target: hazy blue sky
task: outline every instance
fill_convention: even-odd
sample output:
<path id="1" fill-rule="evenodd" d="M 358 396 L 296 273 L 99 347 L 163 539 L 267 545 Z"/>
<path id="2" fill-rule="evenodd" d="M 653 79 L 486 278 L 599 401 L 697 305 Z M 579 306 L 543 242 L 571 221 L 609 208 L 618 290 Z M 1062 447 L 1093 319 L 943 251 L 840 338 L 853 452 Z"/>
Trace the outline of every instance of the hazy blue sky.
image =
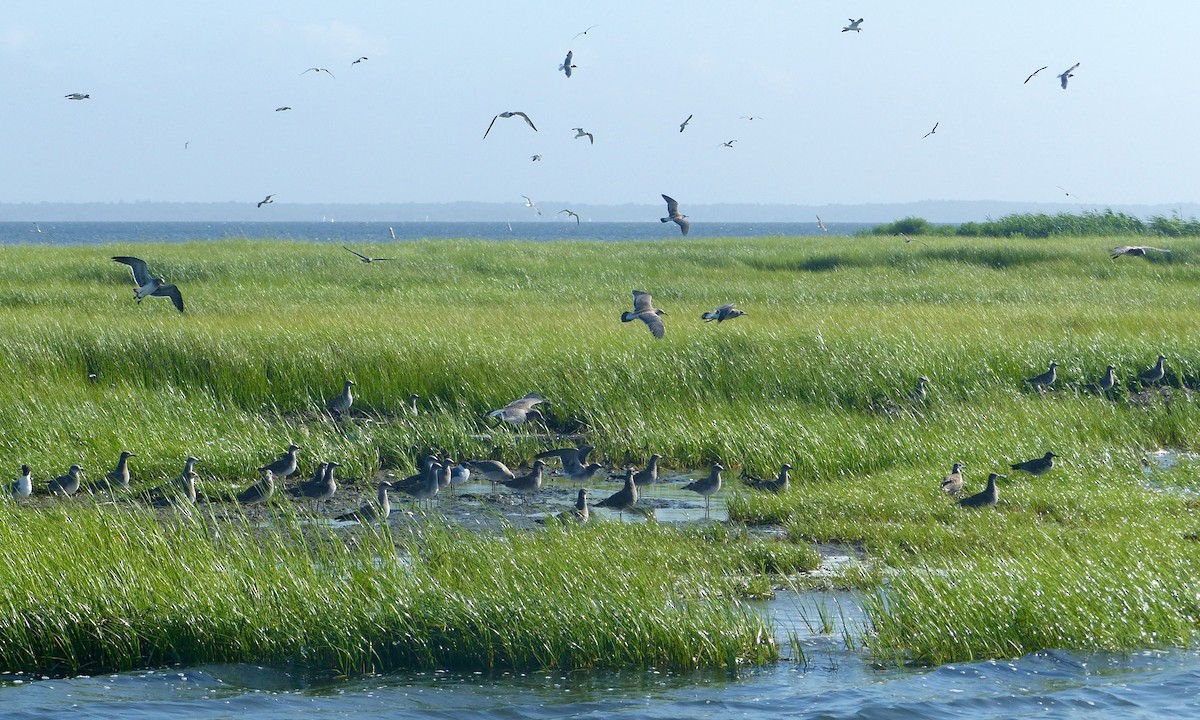
<path id="1" fill-rule="evenodd" d="M 8 3 L 1 24 L 0 202 L 77 201 L 256 201 L 273 192 L 277 202 L 521 201 L 521 194 L 547 201 L 620 204 L 652 202 L 665 192 L 687 203 L 746 202 L 817 204 L 934 200 L 1063 201 L 1062 186 L 1087 203 L 1167 203 L 1196 200 L 1200 3 L 992 2 L 469 2 L 64 2 Z M 487 140 L 480 139 L 494 114 L 523 109 L 539 127 L 535 134 L 518 119 L 499 120 Z M 556 69 L 569 48 L 578 67 L 570 80 Z M 1064 92 L 1055 76 L 1076 62 L 1082 63 Z M 850 16 L 865 18 L 861 33 L 840 32 Z M 595 145 L 572 137 L 579 126 L 595 134 Z M 66 100 L 71 92 L 90 93 L 89 101 Z M 695 117 L 683 134 L 677 126 L 690 114 Z M 328 67 L 333 77 L 302 70 Z M 1026 74 L 1050 66 L 1026 85 Z"/>

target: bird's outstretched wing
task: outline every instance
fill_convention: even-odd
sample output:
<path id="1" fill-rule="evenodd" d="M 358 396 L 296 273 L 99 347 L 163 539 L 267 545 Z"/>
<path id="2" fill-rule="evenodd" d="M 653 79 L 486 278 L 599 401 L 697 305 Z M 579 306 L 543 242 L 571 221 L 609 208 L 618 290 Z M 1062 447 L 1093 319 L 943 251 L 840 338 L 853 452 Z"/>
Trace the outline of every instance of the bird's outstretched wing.
<path id="1" fill-rule="evenodd" d="M 1047 69 L 1048 66 L 1043 66 L 1032 73 L 1026 78 L 1023 84 L 1027 84 L 1033 77 L 1043 70 Z"/>
<path id="2" fill-rule="evenodd" d="M 662 196 L 667 204 L 667 211 L 669 216 L 677 215 L 679 211 L 679 203 L 672 198 L 663 194 Z"/>
<path id="3" fill-rule="evenodd" d="M 358 258 L 364 262 L 370 262 L 372 258 L 369 258 L 343 245 L 343 249 L 344 249 L 358 257 Z"/>
<path id="4" fill-rule="evenodd" d="M 526 123 L 536 132 L 537 128 L 528 116 L 524 112 L 516 111 L 511 114 L 522 117 Z"/>
<path id="5" fill-rule="evenodd" d="M 169 284 L 165 285 L 160 285 L 151 295 L 157 297 L 165 297 L 170 298 L 177 310 L 182 313 L 184 312 L 184 304 L 181 293 L 174 284 Z"/>
<path id="6" fill-rule="evenodd" d="M 493 118 L 484 134 L 483 139 L 487 137 L 494 124 L 499 117 L 498 113 Z"/>
<path id="7" fill-rule="evenodd" d="M 147 266 L 146 262 L 138 258 L 129 256 L 114 256 L 111 260 L 128 265 L 130 268 L 137 287 L 142 287 L 149 283 L 152 279 Z"/>

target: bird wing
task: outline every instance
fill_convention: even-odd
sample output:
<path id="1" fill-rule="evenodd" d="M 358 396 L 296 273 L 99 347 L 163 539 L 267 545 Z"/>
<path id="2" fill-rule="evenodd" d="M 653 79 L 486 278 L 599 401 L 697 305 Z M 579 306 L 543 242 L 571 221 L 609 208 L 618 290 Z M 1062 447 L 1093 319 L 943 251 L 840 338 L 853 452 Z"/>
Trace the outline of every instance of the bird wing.
<path id="1" fill-rule="evenodd" d="M 637 290 L 633 290 L 634 313 L 653 312 L 652 297 L 649 293 Z"/>
<path id="2" fill-rule="evenodd" d="M 568 52 L 563 63 L 564 67 L 568 69 L 568 77 L 569 75 L 569 69 L 573 56 L 573 51 L 568 51 Z"/>
<path id="3" fill-rule="evenodd" d="M 1129 252 L 1132 248 L 1131 246 L 1120 246 L 1112 249 L 1110 253 L 1114 259 L 1124 254 Z"/>
<path id="4" fill-rule="evenodd" d="M 670 216 L 675 216 L 679 210 L 679 203 L 672 198 L 663 194 L 662 197 L 666 201 L 668 214 Z"/>
<path id="5" fill-rule="evenodd" d="M 511 114 L 520 116 L 536 133 L 537 129 L 534 124 L 528 116 L 524 112 L 516 111 Z"/>
<path id="6" fill-rule="evenodd" d="M 149 283 L 152 279 L 145 261 L 135 257 L 127 256 L 114 256 L 111 260 L 128 265 L 131 269 L 134 280 L 138 287 L 142 287 Z"/>
<path id="7" fill-rule="evenodd" d="M 642 320 L 649 328 L 655 338 L 660 339 L 665 335 L 665 326 L 663 321 L 657 313 L 651 310 L 639 313 L 638 318 Z"/>
<path id="8" fill-rule="evenodd" d="M 371 259 L 343 245 L 343 249 L 344 249 L 353 254 L 365 262 L 369 262 Z"/>
<path id="9" fill-rule="evenodd" d="M 493 118 L 487 129 L 482 139 L 486 139 L 487 135 L 489 134 L 492 127 L 496 121 L 499 117 L 498 113 Z"/>
<path id="10" fill-rule="evenodd" d="M 158 297 L 166 297 L 170 299 L 178 311 L 184 313 L 184 305 L 181 293 L 177 287 L 173 284 L 161 285 L 151 293 L 151 296 Z"/>
<path id="11" fill-rule="evenodd" d="M 1025 79 L 1024 83 L 1028 83 L 1030 79 L 1031 79 L 1037 74 L 1049 66 L 1043 66 L 1032 73 Z"/>
<path id="12" fill-rule="evenodd" d="M 589 139 L 589 143 L 594 145 L 594 136 L 591 132 L 587 133 L 586 134 Z"/>
<path id="13" fill-rule="evenodd" d="M 310 67 L 301 73 L 300 75 L 306 74 L 306 73 L 311 71 L 315 71 L 319 72 L 321 68 L 314 67 Z"/>
<path id="14" fill-rule="evenodd" d="M 519 408 L 527 410 L 544 401 L 544 397 L 534 391 L 521 398 L 510 403 L 506 408 Z"/>
<path id="15" fill-rule="evenodd" d="M 672 219 L 681 227 L 682 235 L 687 235 L 690 228 L 690 224 L 688 220 L 681 216 L 679 216 Z"/>

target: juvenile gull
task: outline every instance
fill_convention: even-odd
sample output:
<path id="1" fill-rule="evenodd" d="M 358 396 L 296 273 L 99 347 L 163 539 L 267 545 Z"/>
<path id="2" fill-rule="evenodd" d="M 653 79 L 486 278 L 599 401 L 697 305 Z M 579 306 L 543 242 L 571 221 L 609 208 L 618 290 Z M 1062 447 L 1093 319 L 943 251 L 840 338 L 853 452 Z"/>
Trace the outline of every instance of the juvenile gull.
<path id="1" fill-rule="evenodd" d="M 372 522 L 377 519 L 386 519 L 390 513 L 390 504 L 387 491 L 392 488 L 392 483 L 385 480 L 380 482 L 377 487 L 377 495 L 376 502 L 366 504 L 355 511 L 338 516 L 336 520 L 351 521 Z"/>
<path id="2" fill-rule="evenodd" d="M 989 476 L 986 489 L 980 492 L 958 501 L 958 505 L 962 507 L 979 507 L 992 506 L 996 505 L 998 498 L 998 490 L 996 486 L 996 479 L 1006 477 L 995 473 L 990 473 Z"/>
<path id="3" fill-rule="evenodd" d="M 494 116 L 485 133 L 482 139 L 486 139 L 492 127 L 498 118 L 510 118 L 516 116 L 521 117 L 536 133 L 537 129 L 531 120 L 524 112 L 518 111 L 505 111 Z"/>
<path id="4" fill-rule="evenodd" d="M 32 492 L 32 477 L 31 470 L 27 464 L 23 464 L 21 468 L 21 476 L 16 480 L 11 483 L 9 487 L 10 493 L 14 498 L 25 497 L 29 497 Z"/>
<path id="5" fill-rule="evenodd" d="M 302 448 L 291 442 L 288 448 L 283 455 L 271 463 L 257 469 L 261 471 L 271 471 L 272 475 L 281 480 L 295 473 L 297 469 L 297 454 Z"/>
<path id="6" fill-rule="evenodd" d="M 354 398 L 351 388 L 356 384 L 353 380 L 345 380 L 342 392 L 327 401 L 326 406 L 327 410 L 336 418 L 340 419 L 342 415 L 348 412 L 352 405 Z"/>
<path id="7" fill-rule="evenodd" d="M 432 500 L 440 491 L 439 475 L 442 465 L 436 458 L 431 456 L 423 462 L 421 471 L 400 481 L 392 481 L 391 487 L 412 497 L 419 506 L 420 500 Z"/>
<path id="8" fill-rule="evenodd" d="M 526 497 L 535 493 L 540 489 L 543 479 L 543 473 L 546 463 L 540 459 L 534 461 L 531 471 L 527 474 L 498 482 L 502 485 Z"/>
<path id="9" fill-rule="evenodd" d="M 637 503 L 639 495 L 637 486 L 634 480 L 634 472 L 632 468 L 627 468 L 622 489 L 595 504 L 594 507 L 601 507 L 618 510 L 623 516 L 623 512 L 632 508 Z"/>
<path id="10" fill-rule="evenodd" d="M 367 264 L 379 261 L 394 261 L 394 258 L 386 257 L 372 257 L 363 255 L 345 246 L 341 247 L 359 258 L 361 262 Z M 393 234 L 393 240 L 394 238 L 394 232 Z"/>
<path id="11" fill-rule="evenodd" d="M 114 256 L 111 260 L 128 265 L 131 270 L 136 286 L 134 298 L 139 305 L 146 297 L 169 298 L 179 312 L 184 312 L 184 305 L 180 291 L 174 284 L 165 284 L 164 278 L 152 276 L 145 261 L 135 257 L 127 256 Z"/>
<path id="12" fill-rule="evenodd" d="M 560 65 L 558 69 L 565 73 L 566 77 L 570 78 L 572 74 L 572 70 L 578 67 L 572 63 L 573 51 L 568 51 L 564 61 Z"/>
<path id="13" fill-rule="evenodd" d="M 715 320 L 719 323 L 725 320 L 730 320 L 748 314 L 738 308 L 732 302 L 718 307 L 713 311 L 703 313 L 701 317 L 706 323 Z"/>
<path id="14" fill-rule="evenodd" d="M 1035 476 L 1039 476 L 1046 473 L 1054 467 L 1054 458 L 1058 457 L 1054 452 L 1047 452 L 1044 456 L 1016 463 L 1010 465 L 1011 469 L 1023 471 Z"/>
<path id="15" fill-rule="evenodd" d="M 633 478 L 635 485 L 639 487 L 646 487 L 657 483 L 658 479 L 658 465 L 663 456 L 656 453 L 651 456 L 643 470 L 635 472 Z"/>
<path id="16" fill-rule="evenodd" d="M 580 222 L 580 216 L 576 213 L 568 209 L 560 210 L 558 214 L 566 213 L 568 217 L 572 217 L 576 220 L 577 226 Z"/>
<path id="17" fill-rule="evenodd" d="M 1104 394 L 1110 391 L 1116 385 L 1115 370 L 1115 365 L 1109 364 L 1106 368 L 1105 372 L 1097 382 L 1093 383 L 1089 383 L 1083 386 L 1085 390 L 1097 393 Z"/>
<path id="18" fill-rule="evenodd" d="M 409 395 L 408 402 L 408 408 L 411 414 L 415 416 L 419 413 L 418 404 L 417 402 L 421 397 L 417 394 L 414 393 Z"/>
<path id="19" fill-rule="evenodd" d="M 1042 66 L 1030 74 L 1025 80 L 1023 84 L 1027 84 L 1032 78 L 1043 70 L 1047 69 L 1048 66 Z"/>
<path id="20" fill-rule="evenodd" d="M 80 485 L 80 475 L 81 469 L 79 465 L 72 464 L 66 474 L 58 476 L 53 480 L 49 482 L 49 490 L 52 495 L 68 496 L 78 492 Z"/>
<path id="21" fill-rule="evenodd" d="M 319 477 L 315 474 L 311 480 L 298 486 L 289 489 L 288 494 L 294 497 L 306 498 L 319 502 L 326 502 L 334 496 L 337 490 L 337 484 L 334 476 L 335 468 L 340 466 L 338 462 L 331 461 L 321 465 Z"/>
<path id="22" fill-rule="evenodd" d="M 714 462 L 711 467 L 710 474 L 705 478 L 694 481 L 683 487 L 683 489 L 698 493 L 705 498 L 706 518 L 709 513 L 711 496 L 720 490 L 721 486 L 721 472 L 726 469 L 720 462 Z"/>
<path id="23" fill-rule="evenodd" d="M 683 132 L 694 116 L 691 114 L 680 124 L 680 128 L 679 132 Z"/>
<path id="24" fill-rule="evenodd" d="M 1072 72 L 1082 64 L 1078 62 L 1072 66 L 1058 76 L 1061 82 L 1062 89 L 1067 89 L 1068 79 L 1074 76 Z"/>
<path id="25" fill-rule="evenodd" d="M 589 491 L 585 488 L 578 489 L 576 502 L 573 509 L 561 512 L 556 515 L 537 519 L 537 523 L 543 525 L 558 524 L 581 523 L 586 523 L 589 518 L 589 511 L 587 500 Z"/>
<path id="26" fill-rule="evenodd" d="M 918 378 L 916 385 L 910 394 L 910 399 L 913 404 L 922 404 L 927 398 L 927 385 L 929 384 L 929 380 L 924 375 Z"/>
<path id="27" fill-rule="evenodd" d="M 594 135 L 591 133 L 586 131 L 582 128 L 571 128 L 576 131 L 576 135 L 573 137 L 576 139 L 583 137 L 587 137 L 590 143 L 594 145 Z"/>
<path id="28" fill-rule="evenodd" d="M 181 475 L 169 484 L 152 489 L 145 495 L 154 507 L 165 507 L 177 504 L 185 500 L 190 504 L 194 504 L 197 498 L 196 489 L 196 480 L 200 477 L 193 470 L 195 463 L 199 462 L 198 458 L 191 456 L 185 459 L 185 465 Z"/>
<path id="29" fill-rule="evenodd" d="M 674 222 L 679 226 L 683 235 L 687 235 L 689 231 L 690 225 L 687 215 L 680 213 L 678 201 L 662 193 L 663 200 L 667 203 L 667 217 L 659 219 L 661 223 Z"/>
<path id="30" fill-rule="evenodd" d="M 1152 385 L 1162 381 L 1165 376 L 1165 368 L 1164 364 L 1166 357 L 1160 354 L 1155 365 L 1148 369 L 1139 373 L 1138 378 L 1142 383 Z"/>
<path id="31" fill-rule="evenodd" d="M 850 24 L 842 29 L 841 33 L 842 32 L 852 31 L 857 32 L 861 32 L 860 24 L 865 20 L 862 18 L 855 20 L 853 18 L 849 18 Z"/>
<path id="32" fill-rule="evenodd" d="M 792 469 L 790 464 L 783 463 L 779 475 L 774 480 L 767 480 L 752 478 L 751 488 L 776 493 L 786 492 L 789 487 L 790 470 Z"/>
<path id="33" fill-rule="evenodd" d="M 128 459 L 137 455 L 127 451 L 121 451 L 116 468 L 108 473 L 102 478 L 91 485 L 89 489 L 93 491 L 129 490 L 130 476 L 128 466 Z"/>
<path id="34" fill-rule="evenodd" d="M 946 475 L 940 484 L 940 488 L 946 493 L 954 495 L 960 492 L 963 486 L 963 478 L 961 470 L 965 465 L 960 462 L 954 463 L 950 474 Z"/>
<path id="35" fill-rule="evenodd" d="M 1110 251 L 1111 259 L 1116 260 L 1118 257 L 1125 256 L 1146 257 L 1147 251 L 1152 251 L 1170 254 L 1171 250 L 1150 246 L 1134 246 L 1124 245 L 1114 248 Z"/>
<path id="36" fill-rule="evenodd" d="M 1034 377 L 1025 379 L 1025 382 L 1028 383 L 1041 393 L 1044 389 L 1053 385 L 1056 380 L 1056 369 L 1059 364 L 1055 361 L 1051 361 L 1048 371 Z"/>
<path id="37" fill-rule="evenodd" d="M 476 472 L 494 485 L 503 481 L 513 479 L 515 475 L 503 462 L 492 460 L 487 460 L 477 461 L 469 460 L 465 463 L 472 471 Z"/>
<path id="38" fill-rule="evenodd" d="M 535 455 L 535 459 L 543 459 L 555 456 L 561 460 L 563 469 L 563 475 L 574 481 L 586 482 L 604 467 L 598 463 L 591 463 L 585 464 L 588 456 L 594 448 L 588 444 L 577 448 L 562 448 L 542 452 Z"/>
<path id="39" fill-rule="evenodd" d="M 487 413 L 487 417 L 498 417 L 503 421 L 515 425 L 519 425 L 533 418 L 544 420 L 542 414 L 533 407 L 544 401 L 544 397 L 534 391 L 521 398 L 513 401 L 504 407 Z"/>
<path id="40" fill-rule="evenodd" d="M 274 194 L 269 194 L 261 201 L 257 203 L 256 207 L 259 208 L 266 204 L 272 204 L 273 200 Z"/>
<path id="41" fill-rule="evenodd" d="M 660 316 L 667 313 L 652 306 L 652 298 L 650 294 L 637 290 L 632 290 L 634 307 L 633 311 L 624 311 L 620 318 L 622 322 L 630 322 L 636 319 L 645 323 L 655 337 L 659 339 L 663 338 L 665 331 L 665 326 Z"/>
<path id="42" fill-rule="evenodd" d="M 236 497 L 237 502 L 248 507 L 264 503 L 272 497 L 275 489 L 275 475 L 270 469 L 261 469 L 262 475 L 261 480 L 241 491 Z"/>

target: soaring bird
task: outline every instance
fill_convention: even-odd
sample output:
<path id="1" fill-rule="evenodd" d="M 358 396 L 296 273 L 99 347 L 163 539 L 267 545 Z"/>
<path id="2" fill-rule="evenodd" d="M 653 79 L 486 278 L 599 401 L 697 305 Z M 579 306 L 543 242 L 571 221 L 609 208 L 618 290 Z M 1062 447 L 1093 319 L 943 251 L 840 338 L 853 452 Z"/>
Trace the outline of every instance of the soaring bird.
<path id="1" fill-rule="evenodd" d="M 581 36 L 587 35 L 589 31 L 599 25 L 592 25 L 584 31 L 577 33 L 578 34 L 571 39 L 575 39 Z"/>
<path id="2" fill-rule="evenodd" d="M 570 78 L 572 74 L 572 69 L 574 69 L 578 66 L 572 64 L 573 51 L 568 51 L 564 61 L 560 65 L 558 69 L 564 72 L 567 78 Z"/>
<path id="3" fill-rule="evenodd" d="M 289 106 L 282 106 L 275 108 L 275 112 L 278 112 L 289 111 L 293 109 Z"/>
<path id="4" fill-rule="evenodd" d="M 737 141 L 736 139 L 731 139 L 730 141 L 724 142 L 716 147 L 723 147 L 732 148 Z"/>
<path id="5" fill-rule="evenodd" d="M 485 132 L 484 139 L 488 136 L 492 127 L 498 118 L 510 118 L 516 116 L 521 117 L 536 133 L 537 129 L 534 124 L 524 112 L 518 111 L 505 111 L 494 116 L 488 128 Z"/>
<path id="6" fill-rule="evenodd" d="M 593 133 L 588 132 L 581 128 L 571 128 L 576 131 L 576 135 L 573 137 L 576 139 L 583 137 L 588 137 L 590 144 L 594 144 L 594 137 Z"/>
<path id="7" fill-rule="evenodd" d="M 680 132 L 682 133 L 687 126 L 693 118 L 693 114 L 690 114 L 687 119 L 680 124 Z"/>
<path id="8" fill-rule="evenodd" d="M 503 408 L 497 409 L 488 413 L 487 417 L 498 417 L 503 421 L 515 425 L 519 425 L 533 418 L 545 420 L 539 410 L 534 409 L 534 406 L 545 401 L 544 397 L 534 391 L 525 396 L 511 402 Z"/>
<path id="9" fill-rule="evenodd" d="M 394 261 L 394 258 L 386 257 L 371 257 L 363 255 L 343 245 L 343 249 L 344 249 L 356 256 L 364 263 L 370 263 L 380 261 Z"/>
<path id="10" fill-rule="evenodd" d="M 126 256 L 113 256 L 112 260 L 130 266 L 136 287 L 134 295 L 134 299 L 139 303 L 147 297 L 169 298 L 180 313 L 184 312 L 184 305 L 180 291 L 174 284 L 165 284 L 164 278 L 151 276 L 146 262 L 136 257 Z"/>
<path id="11" fill-rule="evenodd" d="M 655 337 L 659 339 L 663 338 L 665 331 L 665 326 L 660 316 L 667 313 L 653 307 L 651 295 L 639 290 L 632 290 L 634 307 L 633 311 L 626 311 L 621 314 L 621 322 L 630 322 L 636 319 L 645 323 Z"/>
<path id="12" fill-rule="evenodd" d="M 923 136 L 923 139 L 928 137 L 931 135 L 936 133 L 936 130 L 939 124 L 939 122 L 935 122 L 935 124 L 931 130 Z"/>
<path id="13" fill-rule="evenodd" d="M 576 213 L 568 209 L 560 210 L 558 214 L 566 213 L 568 217 L 572 217 L 576 220 L 577 226 L 580 222 L 580 216 Z"/>
<path id="14" fill-rule="evenodd" d="M 1132 256 L 1145 257 L 1148 250 L 1170 254 L 1171 250 L 1149 246 L 1132 246 L 1124 245 L 1114 248 L 1110 251 L 1111 259 L 1115 259 L 1123 255 Z"/>
<path id="15" fill-rule="evenodd" d="M 687 221 L 688 216 L 680 213 L 679 208 L 679 202 L 664 194 L 662 196 L 667 204 L 667 210 L 668 216 L 660 219 L 660 223 L 674 222 L 679 226 L 683 235 L 687 235 L 691 224 Z"/>
<path id="16" fill-rule="evenodd" d="M 816 216 L 817 222 L 817 228 L 824 233 L 828 233 L 828 229 L 823 223 L 819 215 Z"/>
<path id="17" fill-rule="evenodd" d="M 90 99 L 90 94 L 80 93 L 71 93 L 64 96 L 66 98 L 72 100 L 77 100 Z"/>
<path id="18" fill-rule="evenodd" d="M 310 67 L 301 73 L 300 75 L 306 74 L 308 72 L 313 71 L 318 73 L 323 72 L 329 74 L 332 78 L 336 79 L 332 72 L 325 68 L 315 67 Z"/>
<path id="19" fill-rule="evenodd" d="M 1078 62 L 1072 66 L 1058 76 L 1061 82 L 1061 87 L 1065 90 L 1068 84 L 1068 79 L 1074 76 L 1072 72 L 1082 64 Z"/>
<path id="20" fill-rule="evenodd" d="M 358 64 L 364 61 L 370 59 L 366 56 L 361 56 L 356 59 L 357 60 L 352 61 L 352 65 L 354 64 Z"/>
<path id="21" fill-rule="evenodd" d="M 1030 74 L 1025 80 L 1023 84 L 1027 84 L 1032 78 L 1043 70 L 1047 69 L 1048 66 L 1043 66 Z"/>
<path id="22" fill-rule="evenodd" d="M 259 208 L 266 204 L 272 204 L 273 200 L 274 194 L 271 194 L 266 196 L 263 200 L 257 203 L 256 207 Z"/>
<path id="23" fill-rule="evenodd" d="M 852 31 L 857 32 L 861 32 L 861 28 L 860 26 L 864 19 L 860 17 L 857 21 L 852 18 L 849 19 L 850 24 L 842 29 L 842 32 Z"/>
<path id="24" fill-rule="evenodd" d="M 530 208 L 534 209 L 537 215 L 540 216 L 542 215 L 542 211 L 530 197 L 521 195 L 526 201 L 525 205 Z"/>
<path id="25" fill-rule="evenodd" d="M 747 314 L 747 313 L 739 309 L 732 302 L 718 307 L 713 311 L 703 313 L 701 317 L 706 323 L 715 320 L 719 323 L 727 319 L 731 320 Z"/>

